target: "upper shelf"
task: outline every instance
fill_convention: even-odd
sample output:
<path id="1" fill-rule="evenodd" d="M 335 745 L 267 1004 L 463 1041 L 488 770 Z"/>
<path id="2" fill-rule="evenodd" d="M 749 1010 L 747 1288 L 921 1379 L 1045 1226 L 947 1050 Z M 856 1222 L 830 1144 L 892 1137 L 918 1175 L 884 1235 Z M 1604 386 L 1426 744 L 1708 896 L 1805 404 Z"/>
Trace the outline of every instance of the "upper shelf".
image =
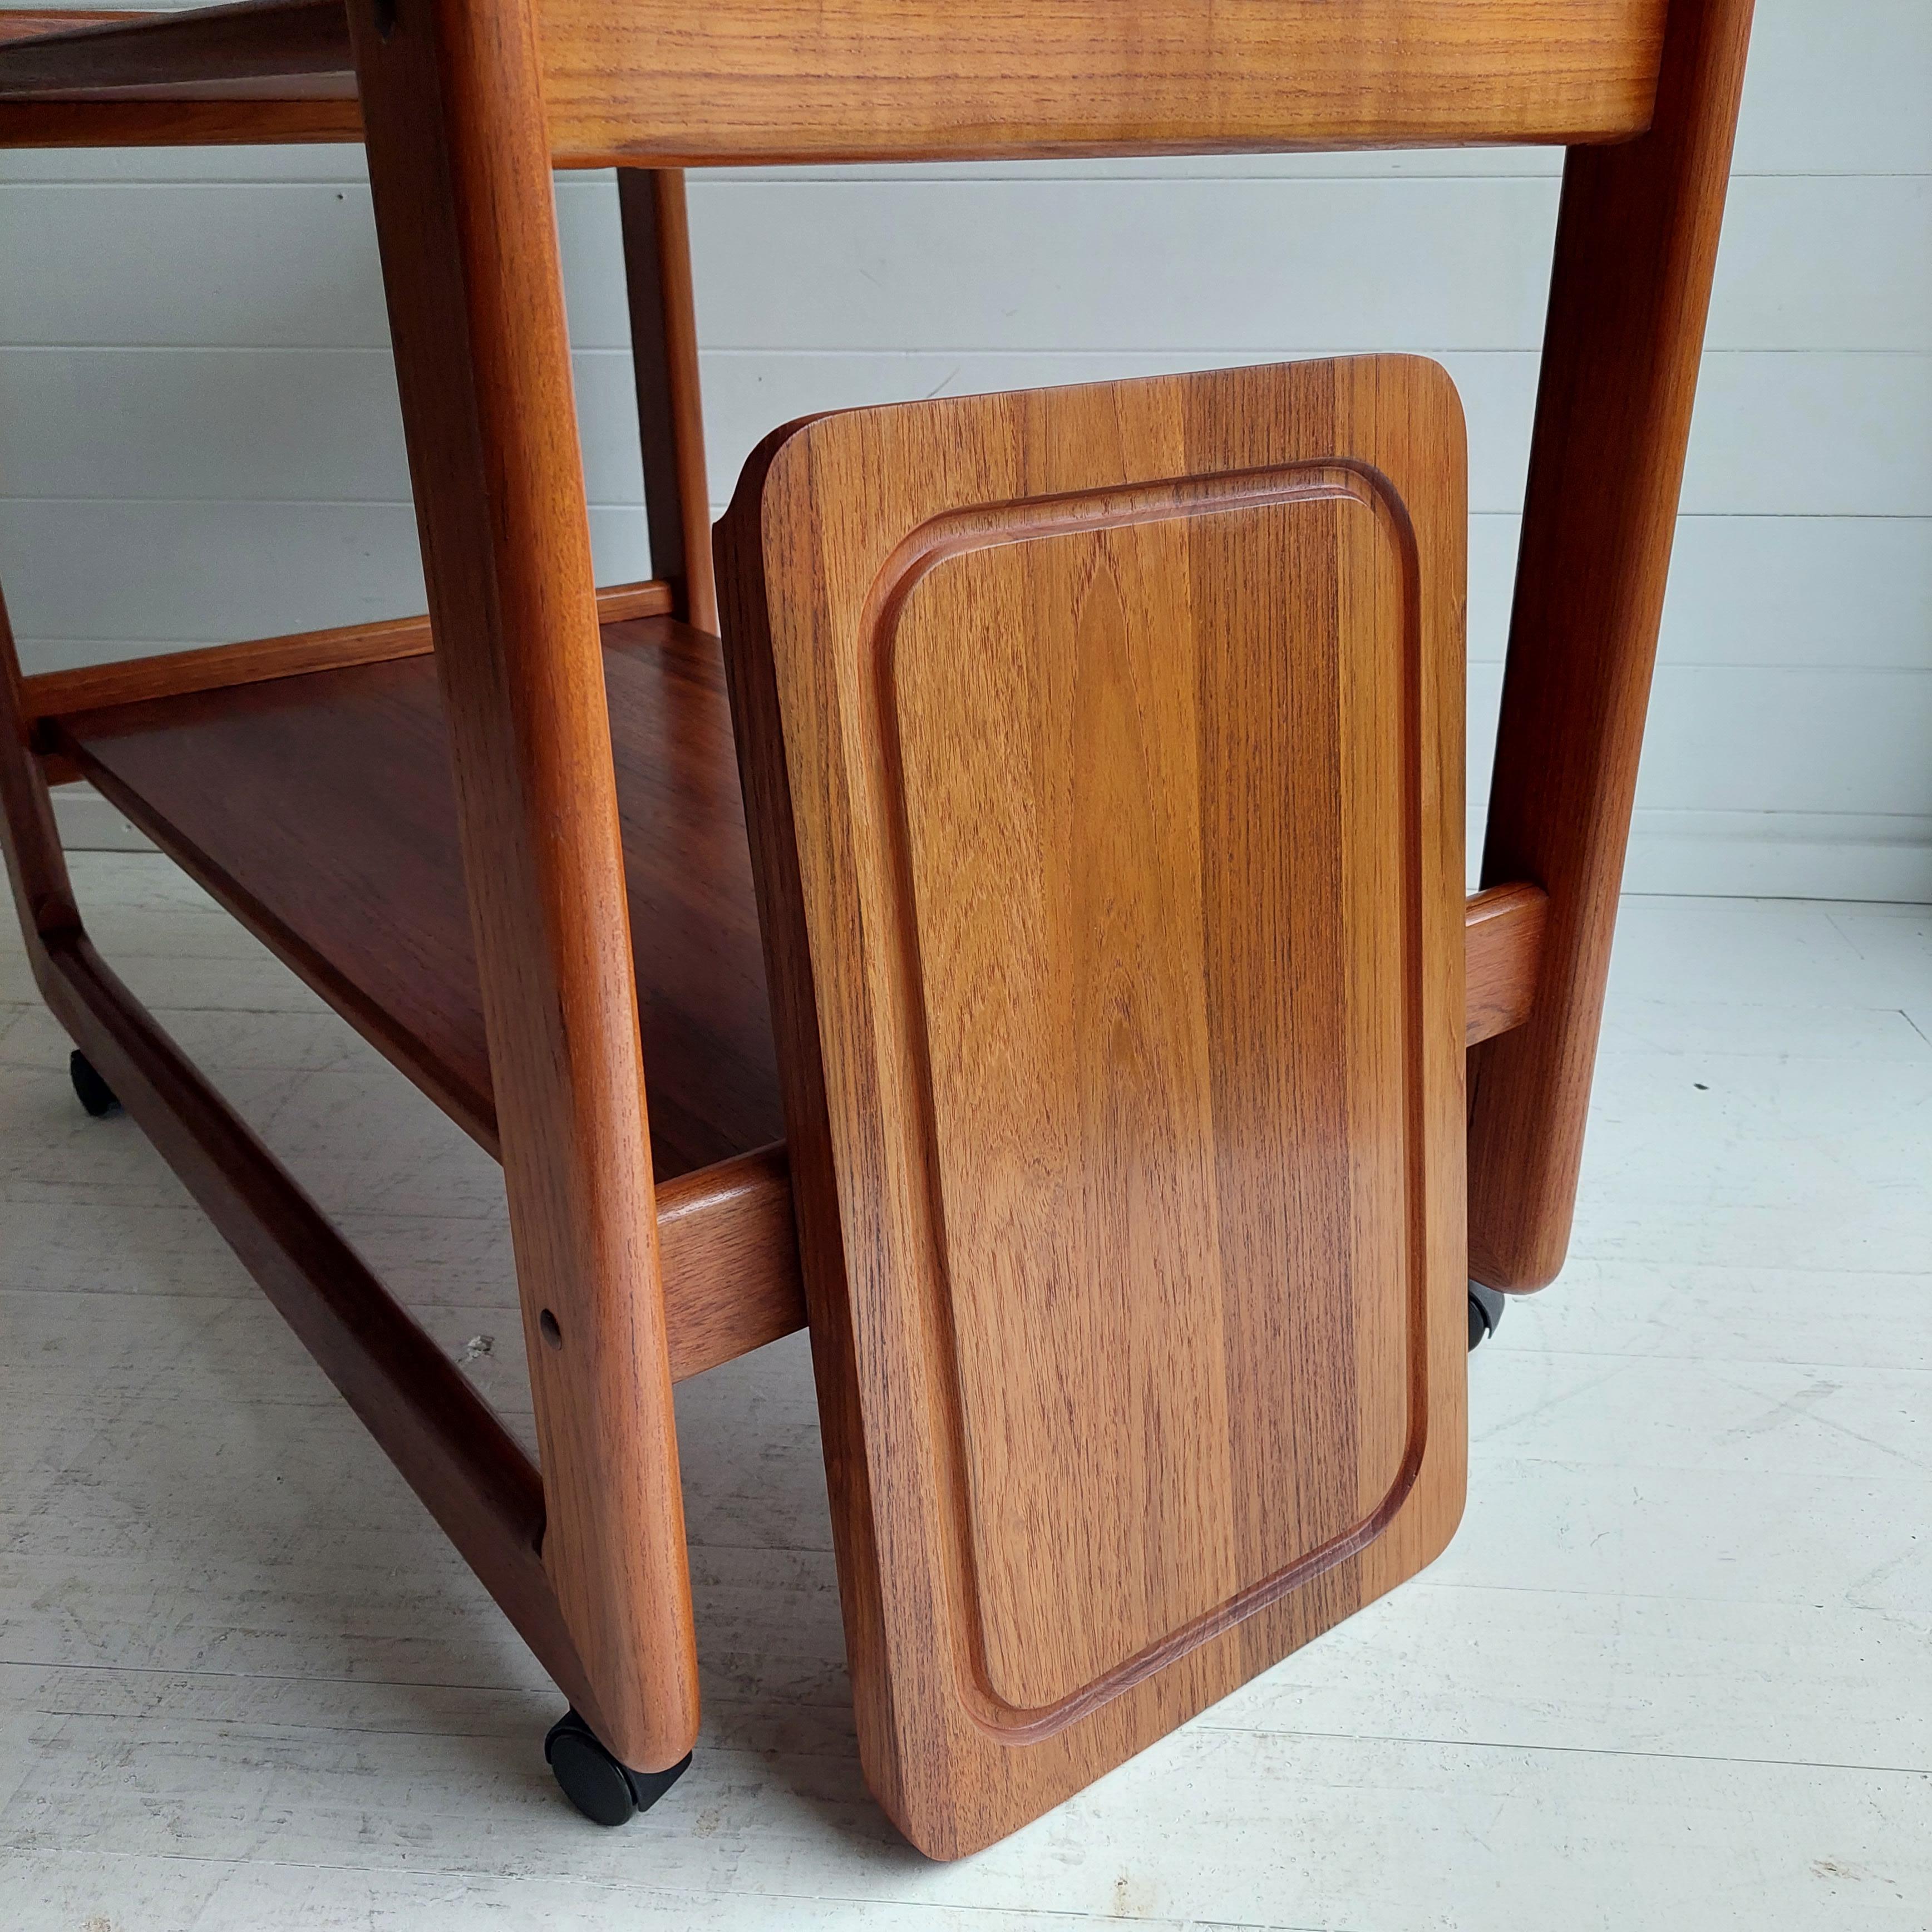
<path id="1" fill-rule="evenodd" d="M 248 0 L 248 4 L 175 14 L 0 10 L 0 147 L 185 146 L 361 141 L 362 126 L 344 0 Z"/>
<path id="2" fill-rule="evenodd" d="M 45 735 L 115 802 L 480 1142 L 496 1150 L 496 1120 L 446 728 L 432 658 L 416 656 L 130 704 L 46 720 Z M 784 1130 L 736 765 L 718 641 L 666 617 L 605 624 L 605 661 L 634 938 L 653 1156 L 662 1180 L 782 1139 Z"/>
<path id="3" fill-rule="evenodd" d="M 17 100 L 347 98 L 356 94 L 346 12 L 342 0 L 242 0 L 241 4 L 174 13 L 6 12 L 0 14 L 0 99 Z"/>
<path id="4" fill-rule="evenodd" d="M 944 159 L 1621 140 L 1644 131 L 1654 104 L 1667 0 L 1013 0 L 986 9 L 944 0 L 534 0 L 553 157 L 558 166 Z M 0 145 L 358 138 L 345 0 L 244 0 L 246 4 L 82 26 L 43 11 L 0 18 Z M 402 0 L 398 38 L 421 16 L 420 0 Z"/>

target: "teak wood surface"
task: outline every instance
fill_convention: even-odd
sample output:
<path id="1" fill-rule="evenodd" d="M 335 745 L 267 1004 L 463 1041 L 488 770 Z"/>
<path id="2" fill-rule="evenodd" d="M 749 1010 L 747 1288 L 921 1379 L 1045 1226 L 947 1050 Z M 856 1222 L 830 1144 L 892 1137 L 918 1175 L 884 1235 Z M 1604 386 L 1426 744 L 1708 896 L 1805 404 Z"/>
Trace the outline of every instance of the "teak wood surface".
<path id="1" fill-rule="evenodd" d="M 43 769 L 84 770 L 94 784 L 487 1149 L 497 1150 L 495 1114 L 444 718 L 421 619 L 24 679 L 21 713 L 40 744 Z M 680 1380 L 804 1325 L 796 1253 L 775 1058 L 736 764 L 717 643 L 673 622 L 605 620 L 606 670 L 644 1050 L 671 1372 Z M 1475 896 L 1466 907 L 1467 1042 L 1522 1024 L 1534 1000 L 1545 900 L 1537 889 L 1517 885 Z M 604 610 L 668 602 L 661 585 L 600 592 Z M 62 716 L 70 698 L 96 708 Z"/>
<path id="2" fill-rule="evenodd" d="M 916 0 L 548 0 L 537 15 L 548 143 L 558 166 L 822 160 L 854 160 L 1486 142 L 1617 141 L 1642 130 L 1650 113 L 1666 0 L 1572 0 L 1540 7 L 1508 0 L 1016 0 L 998 10 Z M 355 138 L 353 77 L 340 0 L 248 0 L 249 4 L 147 19 L 117 29 L 37 34 L 0 50 L 0 141 L 22 145 L 141 140 Z M 396 0 L 400 22 L 431 0 Z"/>
<path id="3" fill-rule="evenodd" d="M 715 634 L 718 628 L 696 326 L 684 177 L 680 170 L 620 168 L 617 176 L 652 571 L 673 586 L 676 615 L 699 629 Z"/>
<path id="4" fill-rule="evenodd" d="M 428 617 L 418 616 L 81 666 L 27 676 L 20 680 L 23 712 L 30 724 L 54 716 L 296 676 L 308 672 L 342 668 L 430 654 L 433 644 Z M 596 594 L 599 622 L 605 626 L 632 619 L 670 614 L 674 600 L 670 585 L 648 580 L 602 589 Z"/>
<path id="5" fill-rule="evenodd" d="M 10 874 L 42 990 L 602 1738 L 642 1769 L 675 1762 L 697 1724 L 670 1384 L 797 1325 L 804 1253 L 865 1761 L 886 1804 L 926 1850 L 956 1852 L 1012 1827 L 1425 1561 L 1452 1526 L 1462 1468 L 1460 1274 L 1531 1288 L 1562 1263 L 1751 8 L 1739 0 L 1022 0 L 994 11 L 922 0 L 256 0 L 164 16 L 0 10 L 0 146 L 367 140 L 431 616 L 23 682 L 0 626 L 0 800 Z M 717 691 L 709 607 L 700 418 L 682 165 L 1499 142 L 1569 144 L 1481 894 L 1460 896 L 1460 428 L 1445 377 L 1398 358 L 880 412 L 767 442 L 735 510 L 734 681 L 776 1012 L 764 1014 Z M 505 1161 L 542 1458 L 540 1480 L 474 1395 L 88 946 L 56 841 L 46 782 L 80 766 Z M 659 584 L 593 593 L 548 170 L 617 163 Z M 1467 1248 L 1454 1108 L 1468 1054 Z"/>
<path id="6" fill-rule="evenodd" d="M 100 710 L 48 721 L 46 739 L 490 1152 L 501 1147 L 483 1000 L 461 857 L 448 724 L 431 664 L 413 658 Z M 766 1145 L 784 1133 L 763 962 L 718 641 L 663 617 L 606 627 L 607 688 L 650 1113 L 654 1172 L 667 1178 Z"/>
<path id="7" fill-rule="evenodd" d="M 1538 886 L 1518 883 L 1489 888 L 1469 898 L 1466 910 L 1465 943 L 1466 959 L 1465 1044 L 1471 1046 L 1525 1023 L 1533 1006 L 1540 976 L 1542 950 L 1547 916 L 1547 896 Z"/>
<path id="8" fill-rule="evenodd" d="M 1643 138 L 1613 149 L 1573 151 L 1566 164 L 1483 862 L 1484 884 L 1533 880 L 1550 898 L 1537 1007 L 1524 1026 L 1479 1046 L 1470 1064 L 1470 1272 L 1490 1286 L 1530 1291 L 1553 1280 L 1568 1250 L 1605 986 L 1751 20 L 1751 0 L 1672 0 L 1654 127 Z"/>
<path id="9" fill-rule="evenodd" d="M 256 82 L 232 78 L 237 40 L 245 44 L 251 32 L 259 58 L 264 44 L 259 26 L 235 29 L 219 20 L 212 36 L 201 22 L 184 28 L 178 15 L 128 10 L 0 9 L 0 64 L 10 43 L 57 40 L 79 58 L 88 76 L 103 76 L 128 57 L 108 49 L 106 65 L 99 65 L 104 39 L 85 34 L 88 28 L 110 27 L 147 63 L 146 86 L 82 99 L 0 98 L 0 147 L 218 146 L 251 143 L 360 142 L 363 129 L 347 51 L 346 16 L 340 0 L 322 10 L 328 74 L 299 71 L 303 60 L 315 58 L 316 12 L 269 20 L 266 63 L 285 72 L 264 100 Z M 184 52 L 202 75 L 198 82 L 157 83 L 152 78 L 156 59 L 148 28 L 184 43 Z M 46 49 L 20 55 L 31 70 L 46 57 Z M 164 53 L 160 58 L 179 65 L 181 57 Z"/>
<path id="10" fill-rule="evenodd" d="M 524 0 L 413 0 L 395 14 L 359 0 L 351 14 L 376 221 L 451 754 L 546 1498 L 544 1564 L 610 1726 L 603 1740 L 626 1764 L 656 1771 L 682 1760 L 697 1734 L 698 1685 L 658 1232 L 621 837 L 533 16 Z"/>
<path id="11" fill-rule="evenodd" d="M 1460 406 L 1435 364 L 1388 356 L 916 404 L 833 416 L 774 436 L 753 457 L 718 539 L 725 633 L 770 969 L 862 1756 L 875 1795 L 922 1850 L 956 1856 L 1010 1832 L 1432 1558 L 1460 1514 L 1464 1474 L 1462 608 L 1467 501 Z"/>
<path id="12" fill-rule="evenodd" d="M 428 666 L 427 622 L 410 620 L 52 673 L 22 680 L 22 707 L 45 770 L 86 777 L 486 1148 L 499 1146 L 442 702 Z M 782 1120 L 736 761 L 717 640 L 674 622 L 631 622 L 604 619 L 608 697 L 632 929 L 650 935 L 634 950 L 657 1174 L 661 1182 L 776 1140 Z M 1539 888 L 1518 884 L 1474 895 L 1466 905 L 1467 1044 L 1523 1024 L 1534 998 L 1547 899 Z M 634 592 L 601 592 L 601 610 L 627 608 Z M 662 608 L 668 592 L 649 584 L 636 602 Z"/>
<path id="13" fill-rule="evenodd" d="M 611 1721 L 582 1660 L 541 1558 L 545 1506 L 542 1478 L 467 1381 L 416 1322 L 380 1286 L 318 1209 L 94 952 L 80 921 L 42 775 L 28 752 L 29 729 L 11 631 L 0 599 L 0 838 L 30 965 L 40 992 L 380 1443 L 555 1680 L 600 1729 Z M 700 1352 L 716 1338 L 694 1332 Z"/>

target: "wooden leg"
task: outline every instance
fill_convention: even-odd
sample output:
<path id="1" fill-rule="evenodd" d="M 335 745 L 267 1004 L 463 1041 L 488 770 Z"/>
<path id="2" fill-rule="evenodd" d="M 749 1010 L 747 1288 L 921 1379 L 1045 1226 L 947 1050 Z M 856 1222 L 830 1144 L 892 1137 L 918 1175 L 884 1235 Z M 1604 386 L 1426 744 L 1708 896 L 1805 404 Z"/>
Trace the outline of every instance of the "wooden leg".
<path id="1" fill-rule="evenodd" d="M 689 1749 L 698 1721 L 694 1652 L 628 920 L 534 20 L 527 0 L 356 0 L 350 20 L 437 662 L 446 706 L 541 1455 L 547 1519 L 543 1561 L 606 1720 L 605 1745 L 640 1771 L 668 1768 Z"/>
<path id="2" fill-rule="evenodd" d="M 1554 1278 L 1567 1252 L 1610 952 L 1752 10 L 1750 0 L 1672 0 L 1652 130 L 1626 146 L 1572 149 L 1566 170 L 1483 870 L 1485 885 L 1526 880 L 1546 888 L 1550 902 L 1536 1003 L 1526 1024 L 1474 1048 L 1469 1059 L 1470 1268 L 1475 1279 L 1498 1288 L 1533 1290 Z"/>
<path id="3" fill-rule="evenodd" d="M 412 1317 L 391 1298 L 308 1197 L 94 953 L 80 924 L 41 773 L 28 746 L 29 722 L 4 602 L 0 600 L 0 834 L 35 981 L 52 1011 L 189 1190 L 560 1684 L 594 1724 L 608 1721 L 578 1659 L 538 1556 L 544 1508 L 538 1473 L 472 1387 Z"/>
<path id="4" fill-rule="evenodd" d="M 36 981 L 44 985 L 45 934 L 78 927 L 79 920 L 56 827 L 44 774 L 29 744 L 31 724 L 4 596 L 0 596 L 0 823 L 9 877 Z"/>
<path id="5" fill-rule="evenodd" d="M 716 634 L 718 625 L 684 176 L 681 170 L 617 170 L 653 575 L 671 581 L 678 601 L 676 614 L 698 628 Z"/>

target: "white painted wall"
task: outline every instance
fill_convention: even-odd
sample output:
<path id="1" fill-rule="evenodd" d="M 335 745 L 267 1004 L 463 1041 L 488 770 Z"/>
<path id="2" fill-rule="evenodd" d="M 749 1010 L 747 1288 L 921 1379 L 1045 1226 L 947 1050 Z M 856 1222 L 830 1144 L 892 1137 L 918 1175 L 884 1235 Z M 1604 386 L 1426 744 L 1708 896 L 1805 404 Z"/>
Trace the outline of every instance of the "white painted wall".
<path id="1" fill-rule="evenodd" d="M 1932 899 L 1932 7 L 1927 0 L 1762 0 L 1684 496 L 1629 882 L 1642 890 Z M 1464 393 L 1472 436 L 1471 796 L 1486 787 L 1561 159 L 1551 150 L 1259 160 L 731 172 L 692 177 L 692 200 L 714 495 L 723 500 L 749 446 L 770 426 L 814 407 L 1352 350 L 1404 348 L 1438 356 Z M 294 149 L 0 156 L 0 566 L 29 670 L 419 610 L 423 598 L 360 151 Z M 613 184 L 596 174 L 559 178 L 598 574 L 607 582 L 646 574 Z"/>

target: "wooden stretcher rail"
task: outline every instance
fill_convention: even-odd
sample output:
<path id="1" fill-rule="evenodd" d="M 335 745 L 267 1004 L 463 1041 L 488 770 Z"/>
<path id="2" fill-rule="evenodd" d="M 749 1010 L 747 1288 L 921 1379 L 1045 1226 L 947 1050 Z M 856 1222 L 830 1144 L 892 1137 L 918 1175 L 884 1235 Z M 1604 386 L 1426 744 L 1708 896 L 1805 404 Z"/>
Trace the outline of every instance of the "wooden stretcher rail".
<path id="1" fill-rule="evenodd" d="M 20 685 L 26 718 L 30 724 L 45 718 L 427 654 L 434 648 L 428 617 L 418 616 L 302 633 L 40 674 L 23 678 Z M 662 581 L 649 580 L 602 589 L 598 594 L 598 621 L 607 623 L 669 614 L 673 601 L 670 586 Z"/>
<path id="2" fill-rule="evenodd" d="M 806 1326 L 785 1149 L 778 1144 L 661 1183 L 657 1190 L 658 1223 L 673 1379 L 682 1381 Z"/>
<path id="3" fill-rule="evenodd" d="M 1543 889 L 1528 884 L 1510 884 L 1490 888 L 1469 898 L 1466 910 L 1466 1046 L 1472 1046 L 1526 1023 L 1534 1000 L 1549 900 Z"/>
<path id="4" fill-rule="evenodd" d="M 1018 0 L 993 10 L 932 0 L 548 0 L 538 13 L 551 156 L 558 166 L 958 158 L 1522 142 L 1612 142 L 1643 132 L 1654 104 L 1666 0 L 1577 0 L 1529 7 L 1516 0 Z M 0 143 L 12 145 L 358 140 L 362 127 L 344 0 L 246 0 L 246 4 L 53 32 L 44 12 L 0 50 Z M 1364 45 L 1400 49 L 1402 59 L 1364 67 Z"/>
<path id="5" fill-rule="evenodd" d="M 359 110 L 354 98 L 314 99 L 0 100 L 0 149 L 106 148 L 315 144 L 359 144 L 363 138 Z"/>
<path id="6" fill-rule="evenodd" d="M 113 1089 L 567 1695 L 596 1702 L 541 1560 L 545 1506 L 539 1474 L 486 1403 L 418 1323 L 387 1293 L 320 1210 L 180 1052 L 76 931 L 43 933 L 35 974 L 49 1006 Z"/>
<path id="7" fill-rule="evenodd" d="M 597 1726 L 598 1700 L 563 1621 L 542 1555 L 546 1513 L 540 1474 L 462 1372 L 374 1276 L 297 1184 L 175 1046 L 76 930 L 43 934 L 36 976 L 49 1004 L 570 1699 Z M 783 1150 L 775 1148 L 666 1184 L 658 1195 L 673 1373 L 682 1379 L 803 1326 Z"/>
<path id="8" fill-rule="evenodd" d="M 24 719 L 30 727 L 58 716 L 428 654 L 434 646 L 427 616 L 417 616 L 236 643 L 37 674 L 21 680 Z M 668 614 L 674 603 L 671 586 L 654 580 L 610 587 L 598 592 L 598 619 L 604 623 Z M 76 764 L 56 748 L 39 747 L 45 781 L 53 786 L 74 783 L 85 776 Z"/>
<path id="9" fill-rule="evenodd" d="M 1011 0 L 999 8 L 967 8 L 940 0 L 544 0 L 538 15 L 552 149 L 561 165 L 597 165 L 622 157 L 690 165 L 723 160 L 870 160 L 1625 140 L 1647 126 L 1654 97 L 1665 0 L 1575 0 L 1526 6 L 1510 0 Z M 1366 64 L 1364 48 L 1388 50 L 1388 58 Z"/>

